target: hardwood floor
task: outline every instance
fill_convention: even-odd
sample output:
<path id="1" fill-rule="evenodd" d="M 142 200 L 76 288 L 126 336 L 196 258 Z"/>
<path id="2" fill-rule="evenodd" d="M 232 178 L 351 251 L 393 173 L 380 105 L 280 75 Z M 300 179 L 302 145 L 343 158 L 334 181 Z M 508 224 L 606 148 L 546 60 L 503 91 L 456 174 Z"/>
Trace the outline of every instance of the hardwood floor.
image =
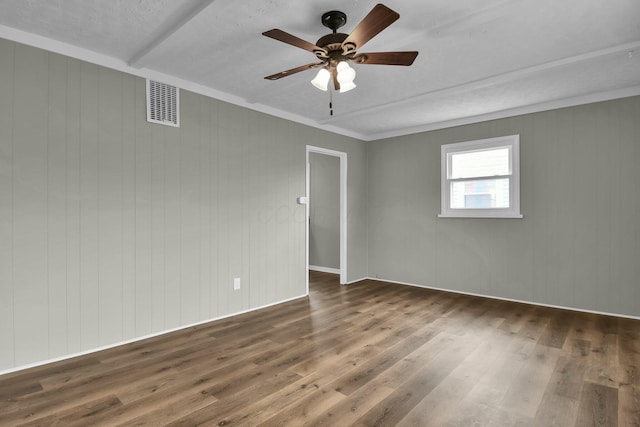
<path id="1" fill-rule="evenodd" d="M 388 426 L 640 426 L 640 321 L 566 311 L 370 281 L 340 287 L 335 275 L 313 272 L 310 297 L 101 352 L 0 377 L 0 425 L 51 426 L 122 425 L 223 426 L 241 425 Z"/>

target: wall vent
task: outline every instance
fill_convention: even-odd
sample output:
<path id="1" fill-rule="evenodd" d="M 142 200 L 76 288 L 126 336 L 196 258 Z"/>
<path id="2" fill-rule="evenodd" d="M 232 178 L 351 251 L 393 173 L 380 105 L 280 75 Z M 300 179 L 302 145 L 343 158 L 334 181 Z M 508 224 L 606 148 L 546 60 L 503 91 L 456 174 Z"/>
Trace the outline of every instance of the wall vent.
<path id="1" fill-rule="evenodd" d="M 179 127 L 179 88 L 163 83 L 147 79 L 146 82 L 147 108 L 147 122 L 162 124 L 177 127 Z"/>

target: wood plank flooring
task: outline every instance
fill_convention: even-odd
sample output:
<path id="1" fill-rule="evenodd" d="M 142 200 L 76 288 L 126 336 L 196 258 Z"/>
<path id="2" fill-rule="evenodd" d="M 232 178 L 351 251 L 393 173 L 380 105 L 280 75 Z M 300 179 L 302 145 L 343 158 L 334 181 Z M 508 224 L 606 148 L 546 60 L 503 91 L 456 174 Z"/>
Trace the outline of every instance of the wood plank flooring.
<path id="1" fill-rule="evenodd" d="M 97 353 L 0 377 L 0 426 L 85 426 L 89 425 L 254 426 L 507 426 L 640 426 L 640 321 L 546 308 L 371 281 L 339 286 L 335 275 L 312 272 L 310 297 Z"/>

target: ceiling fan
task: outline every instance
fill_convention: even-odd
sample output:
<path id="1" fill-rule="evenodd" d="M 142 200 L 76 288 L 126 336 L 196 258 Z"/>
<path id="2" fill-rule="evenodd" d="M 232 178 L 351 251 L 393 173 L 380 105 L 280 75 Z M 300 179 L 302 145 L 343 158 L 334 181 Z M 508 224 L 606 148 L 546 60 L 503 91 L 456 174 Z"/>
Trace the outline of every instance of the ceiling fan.
<path id="1" fill-rule="evenodd" d="M 356 87 L 353 81 L 355 77 L 355 70 L 349 66 L 349 62 L 360 64 L 399 65 L 410 66 L 418 55 L 417 51 L 376 52 L 368 53 L 356 53 L 359 49 L 375 36 L 398 19 L 400 15 L 383 4 L 377 4 L 354 29 L 350 34 L 337 33 L 337 29 L 346 24 L 347 18 L 345 13 L 338 11 L 330 11 L 323 14 L 321 20 L 323 25 L 331 29 L 332 33 L 323 36 L 314 44 L 306 41 L 279 29 L 273 29 L 262 33 L 263 35 L 314 53 L 320 62 L 311 63 L 264 77 L 269 80 L 275 80 L 310 69 L 321 68 L 318 74 L 311 82 L 317 88 L 326 91 L 332 78 L 335 90 L 345 92 Z"/>

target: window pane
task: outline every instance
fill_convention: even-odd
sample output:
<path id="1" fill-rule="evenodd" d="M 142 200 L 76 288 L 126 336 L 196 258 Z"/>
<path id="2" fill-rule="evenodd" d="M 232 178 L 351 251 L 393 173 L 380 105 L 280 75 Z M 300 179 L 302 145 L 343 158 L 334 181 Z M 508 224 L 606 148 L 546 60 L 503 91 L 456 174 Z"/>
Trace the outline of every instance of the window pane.
<path id="1" fill-rule="evenodd" d="M 509 208 L 509 186 L 510 178 L 502 178 L 498 179 L 492 179 L 451 182 L 451 195 L 450 204 L 452 209 L 477 209 L 500 208 Z"/>
<path id="2" fill-rule="evenodd" d="M 471 152 L 451 153 L 451 164 L 450 179 L 481 177 L 485 176 L 510 175 L 509 149 L 507 146 L 494 149 Z"/>

